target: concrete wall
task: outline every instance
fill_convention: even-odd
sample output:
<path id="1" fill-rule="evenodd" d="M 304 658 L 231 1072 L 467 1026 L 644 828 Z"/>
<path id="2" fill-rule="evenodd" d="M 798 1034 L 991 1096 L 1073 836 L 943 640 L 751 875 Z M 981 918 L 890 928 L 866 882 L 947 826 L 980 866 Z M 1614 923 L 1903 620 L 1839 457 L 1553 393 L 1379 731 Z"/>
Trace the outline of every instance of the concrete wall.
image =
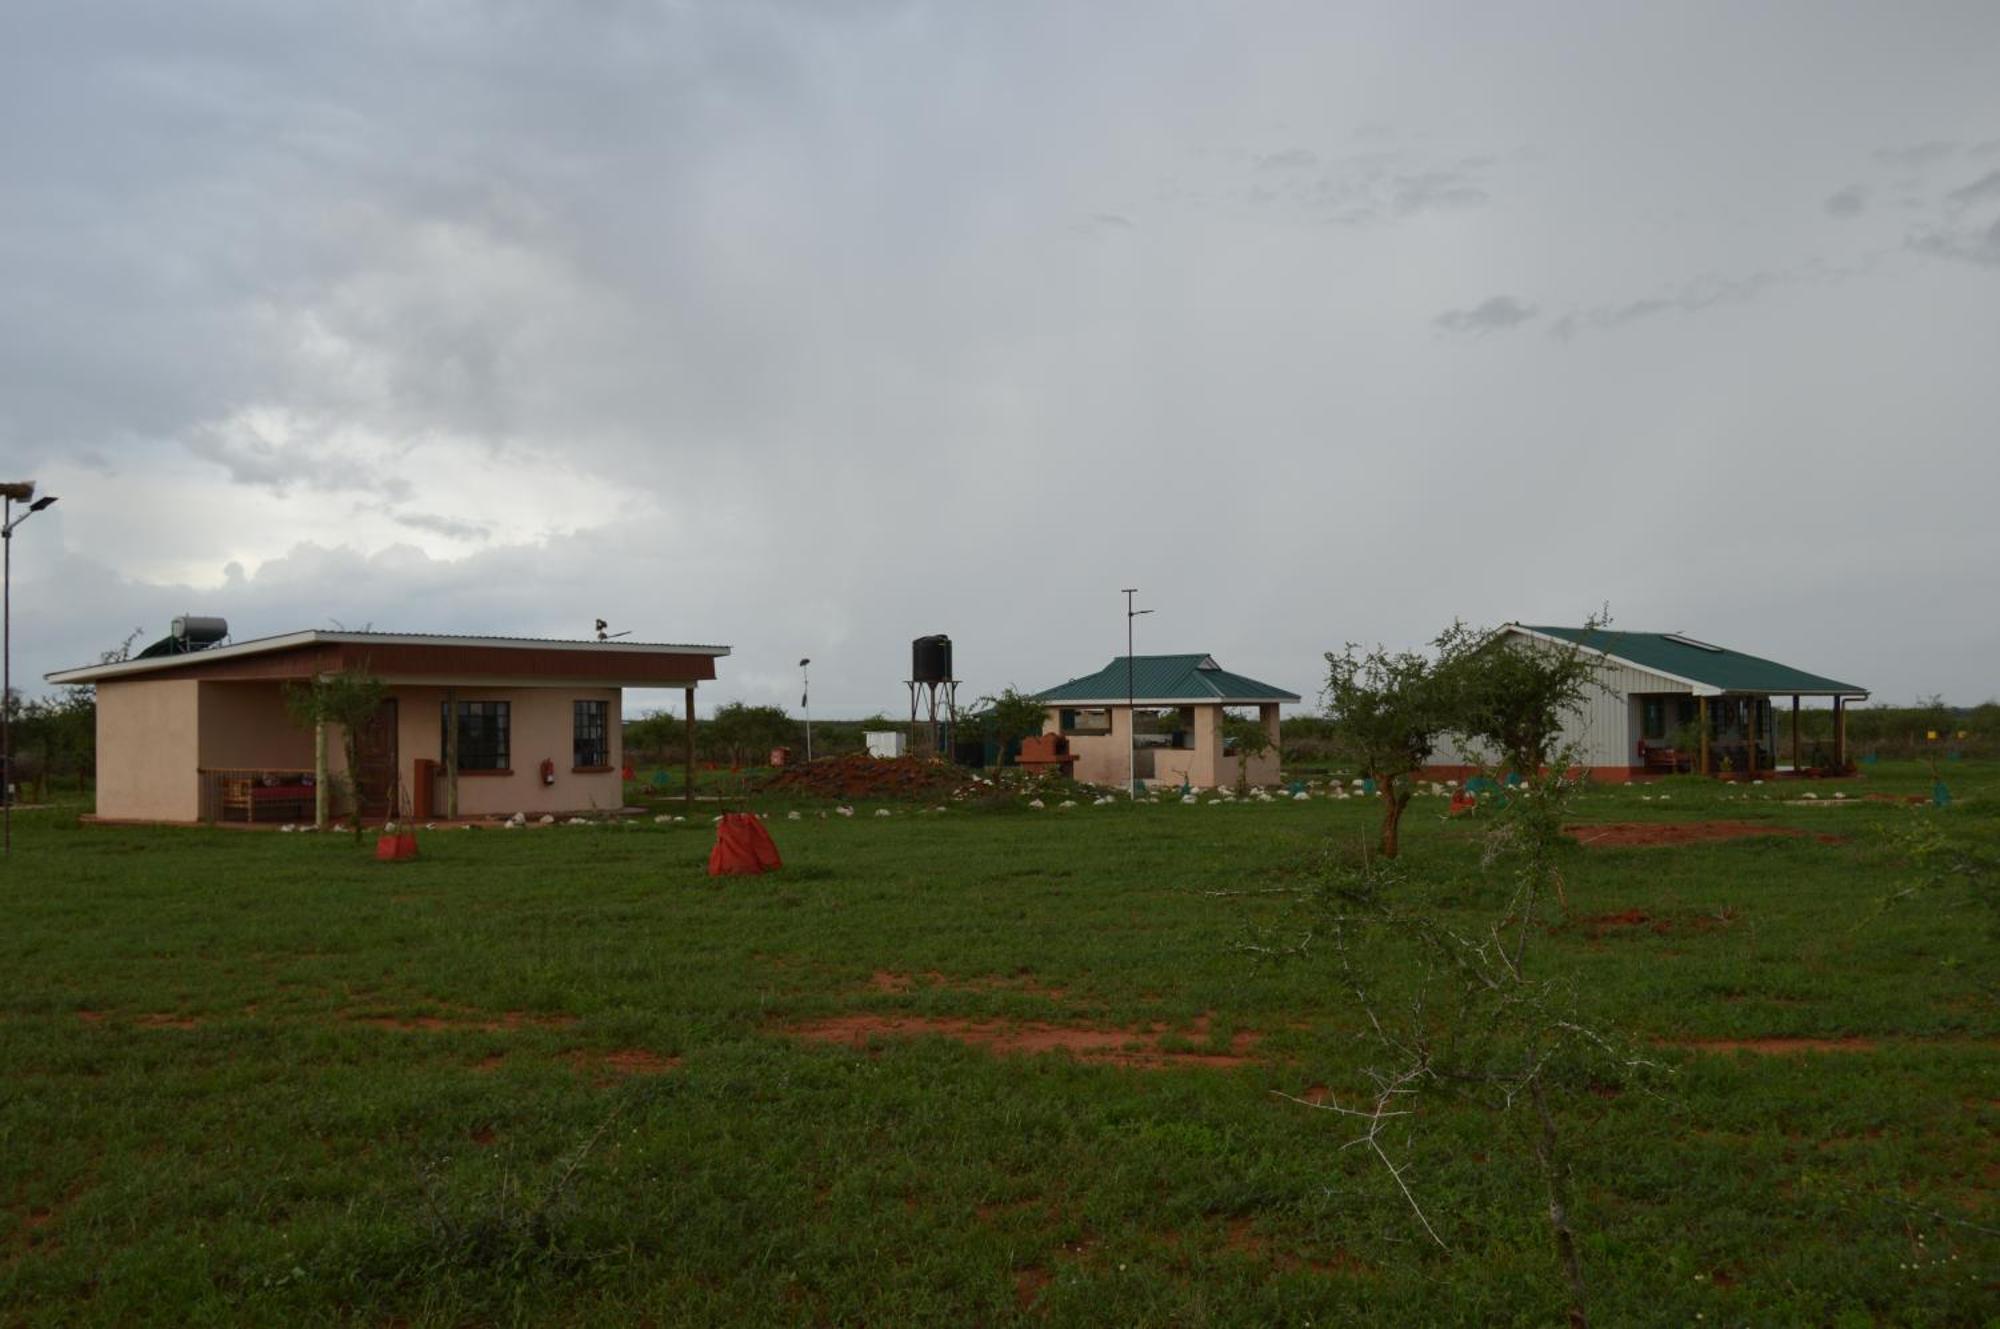
<path id="1" fill-rule="evenodd" d="M 97 687 L 97 816 L 104 819 L 193 822 L 199 817 L 199 684 L 194 680 L 157 679 L 100 682 Z"/>
<path id="2" fill-rule="evenodd" d="M 454 689 L 457 701 L 504 701 L 510 703 L 509 771 L 505 773 L 461 772 L 459 779 L 459 815 L 468 817 L 525 812 L 532 815 L 615 810 L 623 804 L 622 777 L 621 692 L 617 689 L 581 687 L 522 688 L 469 685 Z M 398 775 L 405 789 L 415 788 L 414 761 L 423 757 L 439 763 L 440 776 L 433 804 L 435 815 L 444 816 L 442 749 L 444 687 L 395 686 L 390 693 L 398 702 Z M 573 701 L 599 700 L 608 702 L 610 769 L 588 773 L 573 768 Z M 336 772 L 345 769 L 338 733 L 330 735 L 329 767 Z M 555 763 L 554 784 L 544 784 L 538 770 L 544 758 Z"/>
<path id="3" fill-rule="evenodd" d="M 293 723 L 285 708 L 281 686 L 274 682 L 206 682 L 199 682 L 199 766 L 205 770 L 234 769 L 313 770 L 314 742 L 312 732 Z"/>
<path id="4" fill-rule="evenodd" d="M 1142 748 L 1139 754 L 1140 776 L 1154 786 L 1208 788 L 1236 784 L 1239 768 L 1238 758 L 1223 754 L 1222 707 L 1210 705 L 1183 708 L 1191 713 L 1189 748 Z M 1108 734 L 1070 734 L 1070 751 L 1078 757 L 1074 777 L 1080 781 L 1124 789 L 1130 773 L 1131 711 L 1122 705 L 1105 708 L 1051 708 L 1045 721 L 1044 733 L 1060 732 L 1060 709 L 1108 709 L 1112 728 Z M 1249 760 L 1246 775 L 1250 785 L 1272 785 L 1280 780 L 1281 756 L 1278 746 L 1278 705 L 1260 707 L 1260 717 L 1273 742 L 1271 751 Z M 1151 774 L 1145 772 L 1150 760 Z"/>

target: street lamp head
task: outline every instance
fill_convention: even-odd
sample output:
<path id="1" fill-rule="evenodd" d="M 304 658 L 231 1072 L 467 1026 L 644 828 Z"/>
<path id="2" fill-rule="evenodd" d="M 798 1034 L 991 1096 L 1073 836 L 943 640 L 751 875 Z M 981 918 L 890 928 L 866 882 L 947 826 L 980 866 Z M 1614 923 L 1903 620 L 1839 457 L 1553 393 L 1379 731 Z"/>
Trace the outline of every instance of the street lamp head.
<path id="1" fill-rule="evenodd" d="M 58 501 L 57 496 L 45 496 L 32 503 L 28 510 L 31 513 L 40 511 L 52 505 Z"/>
<path id="2" fill-rule="evenodd" d="M 810 658 L 802 658 L 799 662 L 799 666 L 803 668 L 810 665 L 811 662 Z"/>

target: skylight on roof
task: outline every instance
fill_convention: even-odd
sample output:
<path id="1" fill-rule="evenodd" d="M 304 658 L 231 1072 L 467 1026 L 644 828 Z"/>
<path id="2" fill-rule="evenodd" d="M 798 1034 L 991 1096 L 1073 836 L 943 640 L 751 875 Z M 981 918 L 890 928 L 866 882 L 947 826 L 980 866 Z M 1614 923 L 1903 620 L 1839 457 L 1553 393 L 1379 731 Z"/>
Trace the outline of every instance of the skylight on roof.
<path id="1" fill-rule="evenodd" d="M 1724 653 L 1724 648 L 1677 633 L 1662 634 L 1665 640 L 1697 649 L 1714 653 Z"/>

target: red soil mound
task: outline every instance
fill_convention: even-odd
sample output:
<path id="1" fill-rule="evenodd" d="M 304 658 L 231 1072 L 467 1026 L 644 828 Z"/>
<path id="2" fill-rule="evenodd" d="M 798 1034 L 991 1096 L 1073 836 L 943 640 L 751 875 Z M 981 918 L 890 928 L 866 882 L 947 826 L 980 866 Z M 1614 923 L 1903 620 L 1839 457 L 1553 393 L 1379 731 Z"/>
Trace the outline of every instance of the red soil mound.
<path id="1" fill-rule="evenodd" d="M 1570 825 L 1563 830 L 1584 845 L 1594 847 L 1664 846 L 1758 836 L 1800 836 L 1807 833 L 1799 829 L 1762 822 L 1717 820 L 1713 821 L 1670 823 L 1611 823 Z M 1821 843 L 1840 843 L 1841 837 L 1820 834 Z"/>
<path id="2" fill-rule="evenodd" d="M 783 768 L 766 787 L 769 791 L 805 796 L 838 799 L 911 799 L 934 798 L 960 791 L 967 784 L 963 771 L 948 762 L 914 757 L 875 758 L 862 754 L 850 754 Z"/>

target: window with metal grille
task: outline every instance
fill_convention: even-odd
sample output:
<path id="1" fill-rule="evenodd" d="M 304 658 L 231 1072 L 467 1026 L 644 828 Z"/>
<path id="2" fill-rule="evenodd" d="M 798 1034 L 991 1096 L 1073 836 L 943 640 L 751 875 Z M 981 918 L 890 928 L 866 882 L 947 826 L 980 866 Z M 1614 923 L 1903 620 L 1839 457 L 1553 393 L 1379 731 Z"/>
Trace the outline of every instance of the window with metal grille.
<path id="1" fill-rule="evenodd" d="M 578 700 L 573 703 L 573 765 L 578 768 L 600 768 L 609 766 L 608 729 L 608 702 L 601 700 Z"/>
<path id="2" fill-rule="evenodd" d="M 510 703 L 503 701 L 460 701 L 458 705 L 458 771 L 504 771 L 510 769 Z M 449 716 L 448 703 L 441 703 L 441 761 L 447 760 Z"/>

